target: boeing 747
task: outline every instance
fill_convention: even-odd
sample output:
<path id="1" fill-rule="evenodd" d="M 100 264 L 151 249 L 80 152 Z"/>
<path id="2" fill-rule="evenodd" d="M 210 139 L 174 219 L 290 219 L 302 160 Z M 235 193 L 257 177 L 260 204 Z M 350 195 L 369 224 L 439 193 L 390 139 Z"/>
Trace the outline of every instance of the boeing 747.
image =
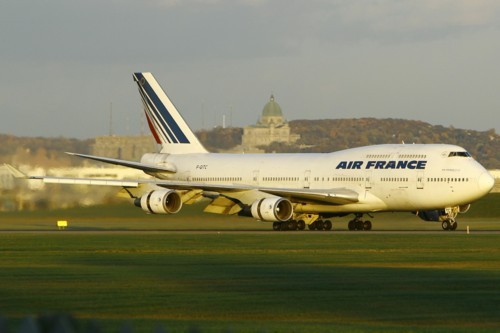
<path id="1" fill-rule="evenodd" d="M 307 227 L 313 230 L 332 230 L 332 218 L 353 214 L 348 224 L 348 230 L 371 230 L 372 222 L 362 217 L 378 212 L 408 211 L 415 214 L 424 220 L 440 222 L 444 230 L 455 230 L 457 226 L 456 214 L 466 212 L 472 203 L 491 191 L 495 179 L 462 147 L 444 144 L 393 144 L 366 146 L 329 153 L 285 154 L 233 154 L 209 153 L 199 141 L 151 73 L 133 73 L 143 103 L 147 121 L 155 139 L 162 147 L 159 153 L 148 153 L 138 162 L 73 153 L 71 155 L 141 170 L 155 179 L 133 180 L 66 178 L 43 176 L 28 177 L 50 183 L 101 185 L 122 187 L 143 211 L 153 214 L 174 214 L 179 212 L 184 204 L 191 204 L 205 198 L 210 199 L 204 212 L 245 216 L 272 223 L 274 230 L 303 230 Z M 14 174 L 23 175 L 10 167 Z"/>

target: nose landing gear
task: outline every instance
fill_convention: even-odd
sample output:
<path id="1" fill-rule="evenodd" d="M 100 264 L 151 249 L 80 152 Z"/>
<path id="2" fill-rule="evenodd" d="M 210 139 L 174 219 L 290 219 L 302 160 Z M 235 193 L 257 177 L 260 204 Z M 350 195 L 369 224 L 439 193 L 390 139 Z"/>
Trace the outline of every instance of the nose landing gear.
<path id="1" fill-rule="evenodd" d="M 445 230 L 453 231 L 456 230 L 458 225 L 454 218 L 448 218 L 442 222 L 442 229 Z"/>
<path id="2" fill-rule="evenodd" d="M 455 206 L 457 207 L 449 207 L 444 209 L 444 215 L 440 216 L 440 218 L 442 222 L 442 229 L 445 230 L 452 231 L 456 230 L 458 225 L 456 221 L 457 216 L 460 211 L 460 206 Z"/>

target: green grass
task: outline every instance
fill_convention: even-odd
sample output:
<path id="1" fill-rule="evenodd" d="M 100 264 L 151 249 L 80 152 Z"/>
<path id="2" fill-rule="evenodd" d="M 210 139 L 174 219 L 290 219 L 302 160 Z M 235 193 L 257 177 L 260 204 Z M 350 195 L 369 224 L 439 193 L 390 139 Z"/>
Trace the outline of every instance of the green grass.
<path id="1" fill-rule="evenodd" d="M 0 214 L 0 268 L 0 314 L 9 317 L 10 331 L 17 331 L 19 319 L 28 315 L 49 312 L 69 312 L 83 320 L 98 319 L 107 332 L 115 332 L 127 322 L 138 332 L 153 332 L 157 325 L 162 325 L 170 332 L 183 332 L 198 327 L 203 331 L 268 332 L 495 332 L 500 326 L 500 263 L 500 234 L 475 233 L 476 230 L 500 230 L 500 194 L 490 194 L 473 205 L 467 214 L 460 215 L 458 232 L 441 232 L 437 234 L 397 234 L 316 232 L 230 233 L 231 230 L 269 230 L 272 225 L 251 219 L 202 213 L 203 206 L 186 206 L 181 213 L 174 215 L 147 215 L 132 205 L 120 205 Z M 374 230 L 442 230 L 438 223 L 424 222 L 409 213 L 380 213 L 373 218 Z M 42 232 L 56 230 L 56 220 L 68 219 L 70 232 L 50 233 Z M 334 231 L 346 230 L 349 217 L 334 219 Z M 183 230 L 220 230 L 191 234 L 162 231 Z M 133 231 L 125 233 L 84 233 L 88 231 Z M 469 236 L 463 232 L 468 224 L 472 230 Z M 4 232 L 10 230 L 22 231 L 18 233 Z"/>
<path id="2" fill-rule="evenodd" d="M 239 332 L 463 332 L 496 332 L 500 326 L 500 260 L 499 235 L 454 233 L 425 234 L 325 233 L 233 233 L 223 231 L 191 234 L 162 232 L 100 233 L 63 232 L 59 233 L 0 233 L 0 312 L 12 319 L 44 312 L 69 312 L 82 319 L 97 318 L 108 331 L 117 331 L 126 321 L 138 332 L 151 332 L 159 323 L 171 332 L 186 331 L 196 326 L 203 332 L 222 332 L 228 330 Z"/>

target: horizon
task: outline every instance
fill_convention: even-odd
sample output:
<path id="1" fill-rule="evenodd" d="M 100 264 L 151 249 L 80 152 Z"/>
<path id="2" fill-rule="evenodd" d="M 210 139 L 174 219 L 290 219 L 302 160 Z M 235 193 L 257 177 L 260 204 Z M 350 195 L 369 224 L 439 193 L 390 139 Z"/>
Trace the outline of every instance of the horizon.
<path id="1" fill-rule="evenodd" d="M 312 119 L 300 119 L 286 120 L 288 124 L 293 121 L 318 121 L 331 120 L 335 121 L 338 120 L 351 120 L 374 119 L 379 121 L 392 120 L 396 120 L 408 122 L 417 122 L 432 126 L 433 127 L 443 127 L 450 130 L 455 130 L 470 131 L 480 133 L 485 133 L 493 130 L 495 135 L 499 135 L 494 127 L 486 130 L 479 130 L 464 128 L 459 128 L 452 126 L 447 126 L 440 124 L 432 124 L 428 122 L 414 119 L 392 118 L 360 117 L 362 118 L 334 118 Z M 130 134 L 114 132 L 111 134 L 99 134 L 95 136 L 82 138 L 65 136 L 46 136 L 36 135 L 38 136 L 20 135 L 0 132 L 0 135 L 12 136 L 19 138 L 30 138 L 59 139 L 57 138 L 66 139 L 73 139 L 82 141 L 95 139 L 97 137 L 110 137 L 114 136 L 119 137 L 134 137 L 149 136 L 153 137 L 148 127 L 147 133 L 140 133 Z M 228 125 L 223 127 L 222 124 L 209 128 L 192 129 L 194 133 L 201 131 L 210 131 L 218 128 L 243 128 L 254 124 L 239 126 Z"/>

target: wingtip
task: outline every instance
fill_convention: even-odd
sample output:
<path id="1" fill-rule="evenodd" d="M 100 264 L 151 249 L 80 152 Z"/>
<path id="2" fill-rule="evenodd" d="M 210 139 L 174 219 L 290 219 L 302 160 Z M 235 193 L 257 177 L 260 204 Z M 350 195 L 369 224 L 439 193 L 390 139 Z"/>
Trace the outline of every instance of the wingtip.
<path id="1" fill-rule="evenodd" d="M 11 174 L 14 178 L 19 179 L 25 179 L 29 177 L 18 169 L 11 165 L 5 163 L 4 166 Z"/>

